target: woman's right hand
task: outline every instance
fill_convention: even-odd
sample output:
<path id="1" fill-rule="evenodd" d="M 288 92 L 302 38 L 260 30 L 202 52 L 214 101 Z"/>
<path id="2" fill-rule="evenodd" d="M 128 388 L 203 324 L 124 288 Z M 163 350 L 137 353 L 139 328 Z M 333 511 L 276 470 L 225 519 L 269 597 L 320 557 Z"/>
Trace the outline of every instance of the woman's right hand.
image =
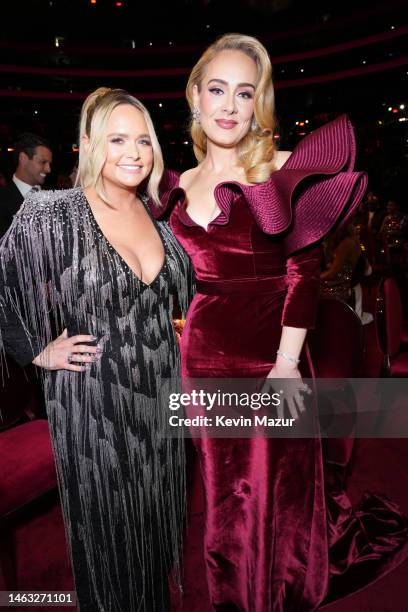
<path id="1" fill-rule="evenodd" d="M 279 392 L 282 396 L 281 400 L 277 408 L 277 414 L 278 418 L 284 418 L 284 410 L 286 404 L 289 409 L 290 414 L 293 419 L 297 420 L 306 409 L 304 401 L 303 393 L 310 394 L 311 390 L 307 384 L 303 383 L 300 371 L 296 365 L 286 363 L 278 356 L 275 364 L 267 376 L 264 388 L 266 389 L 269 379 L 279 379 Z"/>
<path id="2" fill-rule="evenodd" d="M 58 370 L 63 369 L 75 372 L 83 372 L 93 363 L 99 358 L 102 352 L 101 348 L 80 343 L 82 342 L 93 342 L 97 339 L 91 335 L 76 335 L 69 337 L 66 328 L 61 335 L 47 345 L 45 349 L 32 361 L 33 364 L 48 370 Z"/>

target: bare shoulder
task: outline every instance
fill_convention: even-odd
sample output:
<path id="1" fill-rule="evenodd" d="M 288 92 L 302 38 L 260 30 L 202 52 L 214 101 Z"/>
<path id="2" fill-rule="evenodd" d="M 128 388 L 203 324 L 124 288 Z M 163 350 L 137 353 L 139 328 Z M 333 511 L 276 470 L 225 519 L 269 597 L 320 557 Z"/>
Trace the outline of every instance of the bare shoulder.
<path id="1" fill-rule="evenodd" d="M 290 151 L 277 151 L 275 155 L 275 160 L 276 167 L 278 170 L 284 165 L 291 155 L 293 153 Z"/>
<path id="2" fill-rule="evenodd" d="M 198 171 L 198 166 L 190 169 L 184 172 L 180 175 L 179 182 L 180 187 L 184 189 L 188 189 L 189 186 L 196 176 Z"/>

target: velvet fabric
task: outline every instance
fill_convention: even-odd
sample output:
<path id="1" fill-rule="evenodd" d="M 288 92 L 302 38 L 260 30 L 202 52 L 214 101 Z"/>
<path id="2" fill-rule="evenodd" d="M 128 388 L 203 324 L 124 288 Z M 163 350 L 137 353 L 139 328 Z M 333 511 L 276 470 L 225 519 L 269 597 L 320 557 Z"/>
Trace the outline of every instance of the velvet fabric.
<path id="1" fill-rule="evenodd" d="M 363 358 L 363 325 L 357 314 L 349 305 L 342 301 L 330 298 L 319 299 L 316 328 L 308 333 L 308 342 L 313 363 L 313 373 L 318 378 L 341 379 L 362 376 L 361 365 Z M 341 403 L 339 410 L 339 416 L 336 421 L 337 432 L 344 432 L 345 438 L 330 438 L 323 440 L 323 446 L 325 462 L 326 489 L 331 487 L 332 479 L 328 473 L 331 467 L 326 464 L 346 468 L 351 458 L 354 445 L 353 437 L 355 417 L 351 409 L 351 402 L 355 402 L 354 394 L 350 390 L 348 385 L 339 380 L 339 390 L 337 394 L 337 401 Z M 349 503 L 347 499 L 341 501 L 340 506 L 344 512 L 349 508 Z M 334 499 L 339 500 L 339 486 L 334 493 Z M 320 404 L 319 410 L 324 413 L 324 407 Z M 331 413 L 332 408 L 327 412 Z"/>
<path id="2" fill-rule="evenodd" d="M 408 353 L 406 345 L 403 342 L 403 328 L 402 305 L 399 288 L 396 282 L 393 278 L 388 278 L 384 280 L 383 289 L 384 304 L 385 346 L 385 352 L 389 355 L 390 359 L 389 372 L 392 377 L 408 377 Z"/>
<path id="3" fill-rule="evenodd" d="M 211 601 L 215 610 L 283 610 L 290 603 L 308 610 L 324 597 L 328 578 L 328 567 L 325 517 L 320 509 L 324 504 L 324 495 L 320 440 L 223 440 L 205 439 L 197 443 L 206 497 L 205 559 Z M 196 273 L 198 291 L 191 305 L 181 341 L 183 375 L 191 377 L 264 377 L 272 367 L 279 342 L 282 323 L 310 327 L 314 322 L 319 282 L 320 246 L 314 246 L 287 261 L 288 274 L 280 243 L 260 231 L 244 199 L 237 193 L 230 214 L 230 225 L 211 226 L 207 235 L 202 228 L 191 225 L 180 199 L 171 218 L 173 231 L 192 258 Z"/>
<path id="4" fill-rule="evenodd" d="M 196 275 L 198 291 L 193 300 L 183 332 L 182 341 L 184 352 L 185 375 L 193 377 L 231 376 L 236 372 L 242 377 L 263 376 L 272 368 L 280 337 L 281 324 L 298 327 L 310 327 L 314 325 L 318 291 L 321 250 L 319 246 L 313 246 L 290 257 L 286 263 L 282 255 L 280 243 L 267 235 L 258 227 L 244 199 L 238 195 L 230 214 L 230 225 L 210 226 L 207 233 L 199 226 L 185 225 L 184 220 L 189 223 L 182 199 L 178 202 L 171 217 L 171 226 L 183 246 L 192 257 Z M 248 334 L 238 333 L 241 329 L 248 329 Z"/>
<path id="5" fill-rule="evenodd" d="M 311 329 L 315 321 L 320 269 L 320 240 L 335 223 L 350 216 L 362 197 L 366 176 L 351 170 L 355 152 L 353 134 L 347 118 L 341 117 L 303 140 L 283 167 L 264 184 L 251 186 L 227 182 L 216 187 L 214 194 L 221 212 L 205 229 L 197 225 L 187 214 L 185 193 L 178 185 L 178 175 L 169 172 L 165 177 L 163 200 L 175 235 L 192 259 L 197 281 L 197 291 L 189 310 L 181 341 L 183 376 L 188 377 L 265 377 L 274 363 L 283 325 Z M 358 520 L 349 516 L 346 500 L 336 499 L 341 504 L 331 533 L 328 525 L 321 441 L 316 439 L 201 439 L 197 445 L 205 491 L 206 515 L 204 550 L 210 599 L 214 610 L 257 612 L 312 611 L 321 604 L 328 592 L 330 574 L 340 574 L 347 584 L 349 568 L 359 564 L 367 582 L 382 570 L 370 574 L 365 562 L 370 560 L 371 542 Z M 407 531 L 404 519 L 397 513 L 398 520 L 390 514 L 383 516 L 392 534 L 387 552 L 401 549 Z M 329 548 L 343 535 L 348 520 L 350 524 L 352 551 L 345 544 L 336 549 L 339 558 L 329 559 Z M 386 528 L 374 537 L 388 536 Z"/>

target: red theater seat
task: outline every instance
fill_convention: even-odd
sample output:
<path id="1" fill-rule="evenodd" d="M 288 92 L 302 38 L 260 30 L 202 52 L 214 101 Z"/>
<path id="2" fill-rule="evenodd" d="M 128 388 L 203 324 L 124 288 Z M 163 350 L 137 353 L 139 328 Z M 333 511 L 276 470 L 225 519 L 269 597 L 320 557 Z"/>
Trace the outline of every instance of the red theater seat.
<path id="1" fill-rule="evenodd" d="M 52 505 L 58 504 L 56 473 L 47 420 L 43 419 L 36 419 L 36 388 L 25 371 L 9 360 L 7 364 L 7 372 L 2 385 L 0 380 L 0 404 L 1 408 L 0 431 L 0 580 L 3 590 L 20 590 L 30 588 L 26 571 L 21 570 L 26 567 L 26 551 L 30 550 L 35 551 L 35 562 L 31 570 L 35 574 L 45 562 L 45 557 L 42 543 L 37 536 L 40 532 L 39 524 L 44 516 L 44 527 L 46 527 L 48 514 Z M 25 535 L 25 547 L 21 548 L 20 535 L 23 531 Z M 61 534 L 53 533 L 51 540 L 58 540 Z M 24 579 L 20 580 L 22 574 Z"/>
<path id="2" fill-rule="evenodd" d="M 308 332 L 307 340 L 311 353 L 317 378 L 350 378 L 358 376 L 362 361 L 364 346 L 364 330 L 360 319 L 351 306 L 338 299 L 319 299 L 318 305 L 315 328 Z"/>
<path id="3" fill-rule="evenodd" d="M 402 305 L 399 288 L 396 282 L 393 278 L 387 278 L 382 281 L 376 307 L 376 311 L 375 315 L 378 343 L 384 355 L 385 370 L 387 375 L 393 377 L 408 377 L 408 351 L 404 348 L 403 341 L 404 337 L 403 332 L 403 326 Z"/>
<path id="4" fill-rule="evenodd" d="M 0 517 L 17 510 L 36 499 L 57 486 L 56 476 L 53 456 L 48 429 L 48 422 L 42 418 L 16 426 L 0 433 L 0 464 L 2 468 L 0 472 Z"/>

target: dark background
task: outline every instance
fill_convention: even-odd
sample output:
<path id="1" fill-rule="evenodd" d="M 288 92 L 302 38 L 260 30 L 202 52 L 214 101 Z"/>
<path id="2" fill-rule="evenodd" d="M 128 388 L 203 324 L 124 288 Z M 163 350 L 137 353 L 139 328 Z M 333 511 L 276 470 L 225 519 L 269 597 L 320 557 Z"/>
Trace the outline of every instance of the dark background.
<path id="1" fill-rule="evenodd" d="M 207 45 L 223 33 L 235 31 L 256 36 L 267 46 L 273 62 L 281 149 L 292 148 L 305 134 L 341 113 L 348 112 L 356 128 L 359 152 L 358 166 L 369 172 L 370 187 L 379 190 L 382 199 L 397 199 L 404 209 L 407 205 L 408 133 L 408 116 L 408 66 L 406 54 L 407 36 L 406 3 L 396 0 L 385 2 L 359 0 L 352 2 L 281 0 L 177 0 L 168 2 L 123 0 L 118 7 L 115 0 L 39 0 L 21 2 L 15 1 L 1 4 L 0 50 L 0 170 L 9 176 L 13 169 L 12 147 L 16 134 L 29 129 L 51 139 L 54 152 L 53 174 L 47 183 L 52 184 L 59 173 L 69 173 L 76 160 L 78 113 L 85 95 L 100 85 L 121 87 L 141 98 L 152 114 L 168 165 L 181 169 L 194 163 L 187 131 L 188 109 L 183 94 L 189 70 Z M 167 72 L 176 68 L 176 74 Z"/>

